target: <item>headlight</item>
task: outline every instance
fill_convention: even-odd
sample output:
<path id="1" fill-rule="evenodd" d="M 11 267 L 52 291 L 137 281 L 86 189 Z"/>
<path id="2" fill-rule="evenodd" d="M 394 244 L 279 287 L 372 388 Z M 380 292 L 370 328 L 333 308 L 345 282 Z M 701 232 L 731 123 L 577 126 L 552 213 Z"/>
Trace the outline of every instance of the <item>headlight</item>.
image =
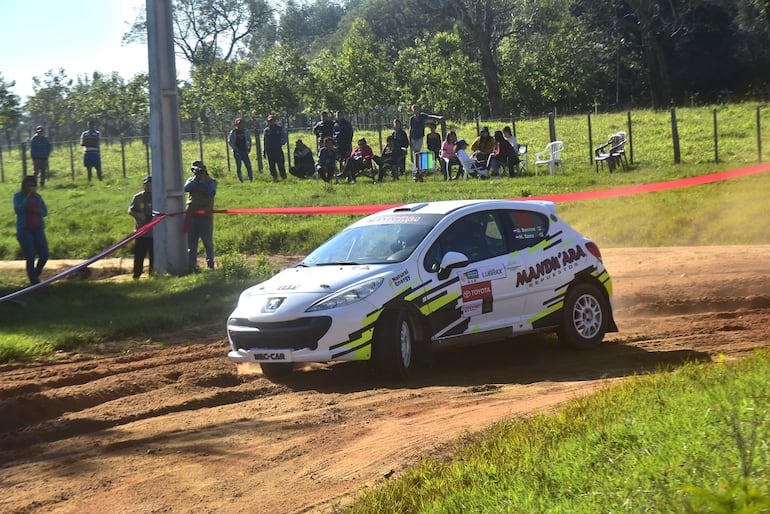
<path id="1" fill-rule="evenodd" d="M 324 299 L 308 308 L 305 312 L 313 312 L 335 308 L 352 304 L 366 298 L 375 292 L 383 282 L 384 278 L 377 278 L 350 286 Z"/>

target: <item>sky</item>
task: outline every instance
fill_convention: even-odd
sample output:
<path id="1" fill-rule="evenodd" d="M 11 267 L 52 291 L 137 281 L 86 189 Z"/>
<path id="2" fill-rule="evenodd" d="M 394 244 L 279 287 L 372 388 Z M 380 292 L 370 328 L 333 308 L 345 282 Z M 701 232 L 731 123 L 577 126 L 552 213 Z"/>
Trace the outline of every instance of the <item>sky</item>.
<path id="1" fill-rule="evenodd" d="M 127 32 L 135 18 L 138 9 L 145 9 L 147 0 L 105 0 L 88 2 L 69 0 L 0 0 L 0 18 L 3 22 L 3 28 L 0 32 L 0 74 L 5 82 L 15 81 L 16 85 L 10 90 L 20 97 L 23 104 L 33 93 L 33 77 L 42 77 L 50 69 L 56 73 L 61 67 L 69 78 L 74 79 L 80 76 L 89 76 L 95 71 L 107 74 L 117 72 L 126 80 L 130 80 L 136 73 L 147 72 L 148 66 L 147 48 L 145 44 L 121 45 L 122 36 Z M 183 65 L 177 57 L 177 74 L 183 77 Z"/>

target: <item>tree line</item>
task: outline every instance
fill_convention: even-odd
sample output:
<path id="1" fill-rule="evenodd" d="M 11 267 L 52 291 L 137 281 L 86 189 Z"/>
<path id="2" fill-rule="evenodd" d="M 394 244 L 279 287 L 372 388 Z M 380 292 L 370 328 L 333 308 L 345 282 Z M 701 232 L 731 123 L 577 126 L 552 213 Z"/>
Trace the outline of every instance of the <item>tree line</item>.
<path id="1" fill-rule="evenodd" d="M 375 120 L 388 120 L 413 102 L 456 119 L 530 117 L 557 110 L 566 113 L 646 107 L 661 108 L 749 96 L 755 100 L 767 97 L 770 69 L 770 0 L 289 0 L 278 10 L 266 0 L 175 0 L 174 7 L 175 42 L 179 57 L 191 63 L 191 77 L 180 83 L 180 110 L 184 122 L 207 130 L 225 130 L 235 116 L 261 120 L 268 112 L 299 119 L 324 111 L 344 110 L 362 124 Z M 52 137 L 66 139 L 82 130 L 87 119 L 95 119 L 105 135 L 146 134 L 148 127 L 148 83 L 146 74 L 124 79 L 116 73 L 71 77 L 61 68 L 34 78 L 33 95 L 24 105 L 13 91 L 13 77 L 0 76 L 0 125 L 8 142 L 38 124 L 46 124 Z M 146 39 L 145 20 L 141 13 L 123 39 L 128 45 Z"/>

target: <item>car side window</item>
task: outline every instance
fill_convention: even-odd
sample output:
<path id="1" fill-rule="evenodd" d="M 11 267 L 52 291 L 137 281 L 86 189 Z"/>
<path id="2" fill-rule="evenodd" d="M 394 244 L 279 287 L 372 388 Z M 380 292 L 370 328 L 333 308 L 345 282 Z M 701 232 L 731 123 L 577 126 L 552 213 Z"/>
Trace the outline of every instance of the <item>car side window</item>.
<path id="1" fill-rule="evenodd" d="M 531 211 L 521 210 L 507 211 L 509 221 L 511 228 L 511 239 L 514 251 L 531 247 L 542 241 L 548 233 L 549 223 L 548 217 L 540 213 Z"/>
<path id="2" fill-rule="evenodd" d="M 493 211 L 482 211 L 484 212 L 473 213 L 457 220 L 445 230 L 428 250 L 423 264 L 425 269 L 430 272 L 438 272 L 441 260 L 446 253 L 452 251 L 466 255 L 471 263 L 491 258 L 507 252 L 503 231 Z"/>

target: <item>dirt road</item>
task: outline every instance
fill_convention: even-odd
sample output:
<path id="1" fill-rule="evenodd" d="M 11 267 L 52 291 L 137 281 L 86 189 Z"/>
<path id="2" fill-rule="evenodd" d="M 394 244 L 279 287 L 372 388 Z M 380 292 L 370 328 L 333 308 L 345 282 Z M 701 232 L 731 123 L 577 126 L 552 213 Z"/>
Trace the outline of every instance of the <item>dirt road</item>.
<path id="1" fill-rule="evenodd" d="M 689 361 L 739 357 L 770 342 L 770 246 L 630 249 L 604 249 L 605 262 L 614 280 L 617 323 L 621 331 L 612 335 L 594 352 L 575 352 L 560 346 L 553 336 L 543 336 L 439 354 L 419 378 L 401 384 L 374 379 L 365 365 L 347 364 L 308 367 L 284 385 L 272 384 L 253 370 L 237 369 L 226 360 L 227 344 L 220 333 L 200 337 L 200 343 L 108 357 L 74 356 L 50 365 L 0 366 L 0 511 L 32 513 L 261 512 L 267 513 L 327 511 L 349 500 L 352 493 L 396 475 L 421 455 L 439 452 L 467 431 L 477 431 L 501 419 L 543 410 L 631 375 Z"/>

